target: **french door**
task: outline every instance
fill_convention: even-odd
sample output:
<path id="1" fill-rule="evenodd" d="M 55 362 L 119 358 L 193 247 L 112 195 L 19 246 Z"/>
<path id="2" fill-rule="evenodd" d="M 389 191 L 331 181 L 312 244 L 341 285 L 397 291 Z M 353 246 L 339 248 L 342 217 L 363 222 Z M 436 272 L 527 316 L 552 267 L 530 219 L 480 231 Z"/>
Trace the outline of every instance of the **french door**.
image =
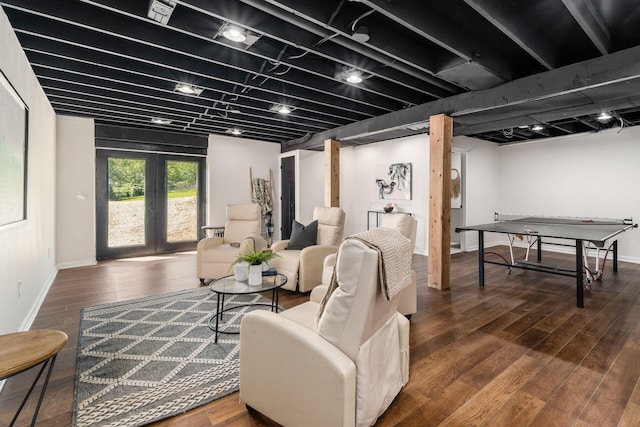
<path id="1" fill-rule="evenodd" d="M 205 213 L 204 189 L 205 175 L 205 161 L 203 157 L 98 149 L 96 160 L 96 183 L 97 259 L 106 259 L 174 252 L 195 249 L 198 240 L 203 237 L 201 229 Z"/>

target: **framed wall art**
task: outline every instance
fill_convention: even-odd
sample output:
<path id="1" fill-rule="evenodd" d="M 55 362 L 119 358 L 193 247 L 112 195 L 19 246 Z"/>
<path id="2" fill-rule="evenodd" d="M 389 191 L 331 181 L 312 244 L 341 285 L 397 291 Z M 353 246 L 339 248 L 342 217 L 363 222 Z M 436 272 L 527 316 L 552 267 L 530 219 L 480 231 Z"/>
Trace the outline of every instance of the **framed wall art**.
<path id="1" fill-rule="evenodd" d="M 412 178 L 412 163 L 394 163 L 385 165 L 378 165 L 375 172 L 377 199 L 400 200 L 411 200 Z"/>
<path id="2" fill-rule="evenodd" d="M 26 219 L 27 159 L 27 150 L 28 108 L 2 71 L 0 70 L 0 125 L 0 201 L 0 226 L 20 221 Z"/>

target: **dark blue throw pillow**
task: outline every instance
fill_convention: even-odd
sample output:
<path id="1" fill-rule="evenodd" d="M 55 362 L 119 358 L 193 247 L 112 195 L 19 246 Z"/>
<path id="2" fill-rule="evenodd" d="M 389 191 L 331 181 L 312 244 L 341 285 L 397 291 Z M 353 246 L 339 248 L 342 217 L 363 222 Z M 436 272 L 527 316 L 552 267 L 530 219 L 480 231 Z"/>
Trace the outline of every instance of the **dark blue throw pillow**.
<path id="1" fill-rule="evenodd" d="M 314 220 L 306 226 L 294 220 L 292 226 L 292 230 L 289 243 L 287 249 L 294 250 L 301 250 L 308 246 L 316 245 L 317 237 L 318 221 Z"/>

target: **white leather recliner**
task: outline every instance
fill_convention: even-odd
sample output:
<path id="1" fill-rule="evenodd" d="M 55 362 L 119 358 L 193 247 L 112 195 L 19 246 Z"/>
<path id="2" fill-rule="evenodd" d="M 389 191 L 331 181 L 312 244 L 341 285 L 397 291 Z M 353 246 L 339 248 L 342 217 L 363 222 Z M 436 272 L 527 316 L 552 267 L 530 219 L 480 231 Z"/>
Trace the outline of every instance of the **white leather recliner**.
<path id="1" fill-rule="evenodd" d="M 287 249 L 290 240 L 284 240 L 273 243 L 271 249 L 279 256 L 270 262 L 270 265 L 276 268 L 278 272 L 287 276 L 288 280 L 283 289 L 302 292 L 310 291 L 322 282 L 323 262 L 326 256 L 337 253 L 338 245 L 342 242 L 345 218 L 345 213 L 340 207 L 315 207 L 313 214 L 313 219 L 318 221 L 316 245 L 306 247 L 300 250 L 294 249 Z"/>
<path id="2" fill-rule="evenodd" d="M 223 237 L 208 237 L 199 241 L 197 248 L 197 274 L 203 284 L 205 279 L 215 279 L 232 274 L 231 267 L 239 254 L 251 250 L 260 250 L 267 247 L 267 241 L 261 236 L 261 207 L 256 204 L 236 204 L 226 206 L 226 220 Z"/>
<path id="3" fill-rule="evenodd" d="M 321 304 L 310 301 L 277 314 L 266 310 L 257 310 L 249 313 L 242 319 L 240 337 L 240 399 L 248 406 L 284 426 L 324 427 L 329 426 L 372 426 L 408 381 L 409 369 L 409 321 L 397 311 L 398 295 L 388 300 L 383 293 L 379 277 L 379 253 L 358 239 L 348 238 L 340 247 L 337 258 L 336 280 L 338 285 L 327 300 L 320 318 L 316 319 Z M 406 242 L 402 257 L 411 257 L 408 240 L 394 231 L 390 230 Z M 410 281 L 410 258 L 406 265 L 405 284 Z"/>
<path id="4" fill-rule="evenodd" d="M 408 214 L 400 213 L 384 214 L 379 228 L 388 228 L 396 230 L 409 239 L 410 239 L 412 251 L 415 247 L 416 236 L 417 232 L 417 220 Z M 398 304 L 398 311 L 402 314 L 408 317 L 417 312 L 417 300 L 416 273 L 412 270 L 412 277 L 411 284 L 402 291 Z M 318 302 L 322 300 L 326 291 L 333 272 L 336 260 L 335 253 L 326 257 L 323 264 L 323 268 L 322 285 L 315 287 L 310 295 L 310 299 Z"/>

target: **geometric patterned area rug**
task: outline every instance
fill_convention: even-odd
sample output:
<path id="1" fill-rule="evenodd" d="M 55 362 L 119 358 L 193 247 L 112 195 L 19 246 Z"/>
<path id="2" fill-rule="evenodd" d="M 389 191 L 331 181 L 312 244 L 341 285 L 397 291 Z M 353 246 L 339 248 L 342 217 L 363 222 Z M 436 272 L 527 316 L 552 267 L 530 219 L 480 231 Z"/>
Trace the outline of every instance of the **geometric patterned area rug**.
<path id="1" fill-rule="evenodd" d="M 216 311 L 216 295 L 206 287 L 83 308 L 81 313 L 73 419 L 73 425 L 77 427 L 93 427 L 138 426 L 176 415 L 236 391 L 239 387 L 239 335 L 220 334 L 215 345 L 214 334 L 207 326 L 207 321 Z M 237 330 L 243 315 L 254 307 L 234 308 L 225 313 L 221 330 Z M 225 297 L 225 308 L 250 303 L 271 301 L 259 295 L 251 294 Z"/>

